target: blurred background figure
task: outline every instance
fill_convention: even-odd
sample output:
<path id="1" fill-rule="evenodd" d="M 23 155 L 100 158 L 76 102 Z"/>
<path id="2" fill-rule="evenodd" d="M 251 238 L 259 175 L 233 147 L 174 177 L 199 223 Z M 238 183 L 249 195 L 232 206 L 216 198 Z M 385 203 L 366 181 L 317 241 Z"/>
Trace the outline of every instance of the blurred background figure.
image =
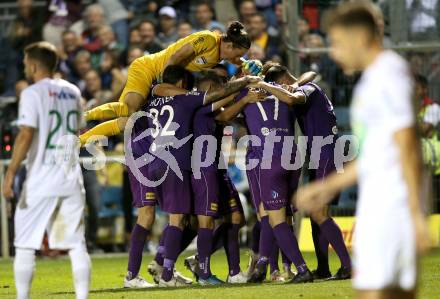
<path id="1" fill-rule="evenodd" d="M 142 47 L 146 55 L 149 54 L 153 54 L 162 50 L 163 48 L 157 38 L 156 33 L 155 25 L 152 21 L 148 20 L 144 20 L 139 23 L 138 28 L 140 39 L 140 44 Z"/>
<path id="2" fill-rule="evenodd" d="M 222 32 L 225 32 L 225 26 L 222 24 L 214 20 L 215 15 L 212 7 L 208 1 L 203 1 L 197 5 L 196 11 L 196 15 L 197 31 L 202 30 L 218 30 Z"/>
<path id="3" fill-rule="evenodd" d="M 163 48 L 165 48 L 172 43 L 178 40 L 177 25 L 177 14 L 174 8 L 169 6 L 164 6 L 159 11 L 159 21 L 160 31 L 158 35 L 158 38 Z"/>

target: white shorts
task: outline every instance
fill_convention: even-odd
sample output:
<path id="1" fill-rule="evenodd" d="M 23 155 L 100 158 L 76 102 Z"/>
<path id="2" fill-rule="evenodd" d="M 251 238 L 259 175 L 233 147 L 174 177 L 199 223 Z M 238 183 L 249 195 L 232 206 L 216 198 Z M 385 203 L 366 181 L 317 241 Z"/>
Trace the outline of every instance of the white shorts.
<path id="1" fill-rule="evenodd" d="M 356 230 L 354 242 L 354 275 L 353 284 L 355 289 L 360 290 L 377 290 L 395 288 L 408 291 L 415 289 L 417 278 L 417 264 L 416 249 L 413 228 L 409 212 L 393 213 L 385 217 L 378 216 L 377 214 L 370 217 L 358 217 L 356 221 Z"/>
<path id="2" fill-rule="evenodd" d="M 84 211 L 85 201 L 84 194 L 80 192 L 71 196 L 50 197 L 29 197 L 23 198 L 18 202 L 14 220 L 15 226 L 15 235 L 14 246 L 18 248 L 26 248 L 39 250 L 42 244 L 44 233 L 47 232 L 49 244 L 50 249 L 68 250 L 85 244 Z"/>

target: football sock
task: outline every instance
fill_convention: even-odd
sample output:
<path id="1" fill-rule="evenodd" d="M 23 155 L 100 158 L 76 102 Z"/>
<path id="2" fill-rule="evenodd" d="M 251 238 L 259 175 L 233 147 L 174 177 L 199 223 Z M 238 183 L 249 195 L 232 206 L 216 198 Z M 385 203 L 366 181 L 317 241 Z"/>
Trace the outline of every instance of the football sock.
<path id="1" fill-rule="evenodd" d="M 241 271 L 240 266 L 240 257 L 239 242 L 239 238 L 240 224 L 230 224 L 227 231 L 227 235 L 225 247 L 229 269 L 229 276 L 233 276 L 237 274 Z"/>
<path id="2" fill-rule="evenodd" d="M 291 262 L 288 257 L 283 253 L 285 252 L 281 252 L 283 267 L 286 268 L 290 269 L 291 267 Z M 292 225 L 289 225 L 290 231 L 291 229 L 292 234 L 294 234 L 294 229 Z"/>
<path id="3" fill-rule="evenodd" d="M 178 227 L 169 225 L 167 229 L 165 240 L 165 257 L 163 266 L 164 268 L 162 274 L 162 279 L 166 281 L 170 281 L 172 279 L 174 270 L 174 265 L 176 261 L 181 250 L 181 246 L 178 246 L 178 244 L 181 244 L 182 240 L 183 231 Z"/>
<path id="4" fill-rule="evenodd" d="M 198 229 L 197 243 L 198 261 L 200 270 L 199 275 L 201 279 L 206 279 L 211 276 L 210 263 L 210 258 L 212 249 L 213 233 L 213 229 L 203 228 Z"/>
<path id="5" fill-rule="evenodd" d="M 191 243 L 194 240 L 198 233 L 198 231 L 193 229 L 189 226 L 186 226 L 183 231 L 182 235 L 181 246 L 179 254 L 185 250 Z"/>
<path id="6" fill-rule="evenodd" d="M 289 259 L 291 261 L 294 263 L 297 269 L 299 274 L 306 272 L 308 269 L 300 251 L 297 240 L 286 222 L 282 222 L 274 227 L 273 229 L 275 237 L 279 246 Z"/>
<path id="7" fill-rule="evenodd" d="M 130 242 L 129 258 L 128 267 L 129 277 L 126 278 L 130 280 L 134 278 L 138 275 L 142 261 L 142 257 L 143 251 L 147 237 L 150 231 L 138 224 L 135 224 L 131 235 Z"/>
<path id="8" fill-rule="evenodd" d="M 329 243 L 327 239 L 321 232 L 320 226 L 315 222 L 311 219 L 312 236 L 318 265 L 317 266 L 317 270 L 321 272 L 330 272 L 328 258 L 328 249 Z"/>
<path id="9" fill-rule="evenodd" d="M 72 267 L 72 271 L 74 280 L 74 284 L 76 296 L 77 299 L 87 299 L 88 297 L 90 284 L 91 270 L 91 261 L 89 255 L 85 246 L 80 246 L 80 247 L 69 250 L 69 256 L 71 261 Z"/>
<path id="10" fill-rule="evenodd" d="M 259 251 L 260 257 L 264 257 L 267 259 L 269 258 L 272 251 L 273 245 L 275 243 L 275 239 L 273 230 L 269 222 L 269 216 L 265 216 L 261 218 L 261 230 L 259 246 Z"/>
<path id="11" fill-rule="evenodd" d="M 224 240 L 227 233 L 230 228 L 231 223 L 223 222 L 216 228 L 215 227 L 213 241 L 212 254 L 224 246 Z"/>
<path id="12" fill-rule="evenodd" d="M 328 218 L 327 220 L 323 222 L 320 226 L 321 233 L 325 236 L 337 254 L 341 262 L 341 266 L 347 268 L 351 268 L 351 263 L 349 254 L 344 242 L 343 238 L 342 233 L 339 227 L 332 218 Z"/>
<path id="13" fill-rule="evenodd" d="M 121 102 L 111 102 L 99 106 L 94 108 L 90 110 L 85 113 L 85 117 L 87 121 L 95 120 L 112 119 L 110 118 L 123 117 L 128 116 L 128 107 L 125 103 Z"/>
<path id="14" fill-rule="evenodd" d="M 158 265 L 163 266 L 164 256 L 165 249 L 164 244 L 165 244 L 165 240 L 166 232 L 168 227 L 167 225 L 164 229 L 162 234 L 159 240 L 159 245 L 154 259 L 157 263 Z"/>
<path id="15" fill-rule="evenodd" d="M 279 271 L 278 261 L 279 257 L 279 247 L 277 243 L 275 242 L 273 245 L 272 251 L 270 256 L 269 258 L 270 272 L 271 274 L 276 271 Z"/>
<path id="16" fill-rule="evenodd" d="M 259 252 L 259 244 L 261 228 L 261 224 L 260 221 L 257 220 L 254 225 L 252 231 L 252 245 L 251 250 L 254 252 L 252 253 L 258 254 Z"/>
<path id="17" fill-rule="evenodd" d="M 29 299 L 31 285 L 35 268 L 35 250 L 29 249 L 16 248 L 16 253 L 13 266 L 14 270 L 14 275 L 17 295 L 17 299 Z"/>

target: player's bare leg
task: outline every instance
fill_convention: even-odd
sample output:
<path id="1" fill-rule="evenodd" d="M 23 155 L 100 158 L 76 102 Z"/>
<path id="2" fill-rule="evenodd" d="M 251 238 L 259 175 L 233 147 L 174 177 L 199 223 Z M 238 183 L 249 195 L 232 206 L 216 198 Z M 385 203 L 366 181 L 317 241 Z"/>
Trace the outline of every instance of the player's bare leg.
<path id="1" fill-rule="evenodd" d="M 327 257 L 327 268 L 328 266 L 328 244 L 331 244 L 338 256 L 341 262 L 341 266 L 337 273 L 329 279 L 334 280 L 351 279 L 351 260 L 343 239 L 342 233 L 339 227 L 329 215 L 328 207 L 326 206 L 315 212 L 311 213 L 311 220 L 319 226 L 318 244 L 315 243 L 315 249 L 318 245 L 319 251 L 322 255 Z M 318 261 L 318 271 L 319 269 L 319 258 L 317 253 Z"/>
<path id="2" fill-rule="evenodd" d="M 356 293 L 356 298 L 359 299 L 415 299 L 416 297 L 416 292 L 414 291 L 406 291 L 398 289 L 390 289 L 388 290 L 357 290 Z"/>
<path id="3" fill-rule="evenodd" d="M 131 236 L 129 256 L 128 269 L 127 274 L 124 281 L 124 287 L 129 288 L 143 288 L 150 287 L 154 286 L 138 275 L 141 266 L 142 260 L 143 251 L 147 238 L 150 233 L 155 220 L 155 206 L 145 206 L 138 209 L 138 216 L 137 221 L 133 229 Z"/>

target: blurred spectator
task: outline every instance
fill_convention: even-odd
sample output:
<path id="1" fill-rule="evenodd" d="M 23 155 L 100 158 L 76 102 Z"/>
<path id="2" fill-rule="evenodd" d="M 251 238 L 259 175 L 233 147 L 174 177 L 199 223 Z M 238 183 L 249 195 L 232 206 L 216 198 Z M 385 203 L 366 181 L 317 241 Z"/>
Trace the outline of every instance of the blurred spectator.
<path id="1" fill-rule="evenodd" d="M 106 24 L 105 17 L 103 9 L 99 4 L 93 4 L 86 7 L 83 20 L 78 22 L 71 26 L 71 29 L 79 33 L 82 39 L 83 48 L 87 50 L 92 53 L 99 52 L 101 48 L 101 43 L 98 37 L 98 32 L 101 26 Z"/>
<path id="2" fill-rule="evenodd" d="M 125 7 L 122 4 L 120 0 L 98 0 L 98 4 L 99 3 L 103 9 L 106 20 L 110 24 L 113 31 L 116 36 L 116 40 L 125 48 L 128 43 L 127 31 L 128 33 L 128 23 L 129 13 Z"/>
<path id="3" fill-rule="evenodd" d="M 75 69 L 75 76 L 72 80 L 72 84 L 73 83 L 83 92 L 85 89 L 85 83 L 84 79 L 86 74 L 92 69 L 91 60 L 91 56 L 89 52 L 85 50 L 80 50 L 75 57 L 74 63 Z"/>
<path id="4" fill-rule="evenodd" d="M 268 0 L 255 0 L 255 3 L 258 10 L 259 11 L 263 13 L 266 19 L 268 26 L 276 26 L 277 22 L 277 19 L 274 8 L 278 1 Z"/>
<path id="5" fill-rule="evenodd" d="M 246 24 L 246 28 L 249 35 L 252 41 L 252 43 L 258 45 L 264 52 L 264 60 L 280 60 L 280 56 L 279 49 L 280 41 L 275 37 L 269 35 L 267 31 L 267 23 L 265 17 L 262 13 L 256 13 L 248 17 L 248 21 Z"/>
<path id="6" fill-rule="evenodd" d="M 410 40 L 422 40 L 426 41 L 439 38 L 439 32 L 438 23 L 440 16 L 440 1 L 436 0 L 406 0 L 406 5 L 409 16 L 409 36 Z"/>
<path id="7" fill-rule="evenodd" d="M 114 52 L 110 50 L 105 50 L 103 54 L 99 69 L 101 77 L 102 84 L 102 88 L 111 90 L 113 95 L 115 95 L 122 91 L 124 85 L 126 80 L 126 78 L 122 72 L 118 64 L 118 57 Z"/>
<path id="8" fill-rule="evenodd" d="M 114 33 L 112 29 L 112 27 L 105 25 L 100 27 L 98 31 L 98 37 L 102 46 L 102 50 L 107 51 L 105 50 L 109 50 L 113 52 L 118 56 L 121 54 L 124 49 L 124 46 L 117 41 Z"/>
<path id="9" fill-rule="evenodd" d="M 37 10 L 32 8 L 33 2 L 32 0 L 18 0 L 18 14 L 11 24 L 9 32 L 9 38 L 12 46 L 15 50 L 20 52 L 28 45 L 34 42 L 42 40 L 42 34 L 41 30 L 43 22 L 42 21 L 42 14 Z"/>
<path id="10" fill-rule="evenodd" d="M 143 49 L 140 47 L 135 45 L 130 47 L 129 47 L 127 51 L 126 60 L 124 64 L 126 67 L 122 69 L 122 74 L 126 77 L 128 73 L 128 68 L 131 63 L 136 59 L 143 56 L 144 54 Z"/>
<path id="11" fill-rule="evenodd" d="M 264 49 L 260 46 L 258 44 L 254 43 L 255 44 L 252 44 L 248 52 L 248 58 L 250 59 L 254 59 L 262 61 L 265 61 L 266 56 L 265 53 Z M 280 60 L 275 60 L 278 61 Z"/>
<path id="12" fill-rule="evenodd" d="M 43 28 L 43 39 L 57 46 L 60 46 L 62 42 L 61 38 L 64 31 L 68 29 L 71 25 L 81 19 L 82 6 L 81 1 L 69 0 L 59 0 L 57 1 L 53 0 L 49 5 L 48 9 L 51 13 L 49 18 L 47 22 Z"/>
<path id="13" fill-rule="evenodd" d="M 244 0 L 240 2 L 238 9 L 240 20 L 242 23 L 246 23 L 248 22 L 248 18 L 257 12 L 257 10 L 255 2 L 252 0 Z"/>
<path id="14" fill-rule="evenodd" d="M 157 1 L 151 0 L 125 0 L 125 2 L 129 2 L 127 4 L 129 15 L 130 20 L 131 18 L 131 26 L 137 26 L 142 20 L 147 19 L 155 19 L 157 11 L 159 7 Z"/>
<path id="15" fill-rule="evenodd" d="M 129 33 L 129 45 L 138 44 L 142 43 L 141 42 L 141 37 L 138 28 L 132 28 Z"/>
<path id="16" fill-rule="evenodd" d="M 196 16 L 195 14 L 197 25 L 197 30 L 218 30 L 222 32 L 225 32 L 225 26 L 222 24 L 216 21 L 214 21 L 214 11 L 212 7 L 209 2 L 205 2 L 198 3 L 196 10 Z"/>
<path id="17" fill-rule="evenodd" d="M 428 92 L 428 82 L 427 78 L 421 75 L 415 75 L 415 94 L 416 100 L 420 108 L 419 116 L 420 132 L 423 137 L 431 138 L 433 135 L 437 135 L 436 132 L 436 128 L 440 122 L 440 105 L 430 98 Z"/>
<path id="18" fill-rule="evenodd" d="M 177 14 L 174 8 L 167 6 L 163 6 L 159 11 L 159 19 L 160 31 L 158 35 L 158 39 L 164 48 L 178 40 L 177 27 Z"/>
<path id="19" fill-rule="evenodd" d="M 305 18 L 300 16 L 297 22 L 298 37 L 299 39 L 300 44 L 305 42 L 305 40 L 310 32 L 310 27 L 308 22 Z"/>
<path id="20" fill-rule="evenodd" d="M 163 49 L 159 43 L 156 37 L 156 35 L 155 26 L 153 22 L 149 20 L 144 20 L 139 24 L 138 28 L 141 42 L 140 43 L 145 52 L 150 53 L 148 54 L 153 54 L 162 50 Z"/>
<path id="21" fill-rule="evenodd" d="M 193 33 L 194 31 L 191 24 L 187 21 L 182 21 L 178 26 L 178 32 L 177 30 L 178 38 L 178 39 L 183 38 Z"/>
<path id="22" fill-rule="evenodd" d="M 102 92 L 102 87 L 100 75 L 96 70 L 91 69 L 86 73 L 84 78 L 85 84 L 85 88 L 82 94 L 84 99 L 86 99 L 86 101 L 91 101 L 89 100 L 97 99 L 98 93 Z"/>
<path id="23" fill-rule="evenodd" d="M 64 76 L 63 77 L 70 81 L 74 80 L 73 76 L 75 75 L 75 58 L 77 54 L 81 49 L 78 37 L 74 31 L 69 31 L 69 30 L 62 33 L 62 39 L 61 37 L 62 42 L 59 48 L 59 54 L 60 58 L 59 69 Z"/>

